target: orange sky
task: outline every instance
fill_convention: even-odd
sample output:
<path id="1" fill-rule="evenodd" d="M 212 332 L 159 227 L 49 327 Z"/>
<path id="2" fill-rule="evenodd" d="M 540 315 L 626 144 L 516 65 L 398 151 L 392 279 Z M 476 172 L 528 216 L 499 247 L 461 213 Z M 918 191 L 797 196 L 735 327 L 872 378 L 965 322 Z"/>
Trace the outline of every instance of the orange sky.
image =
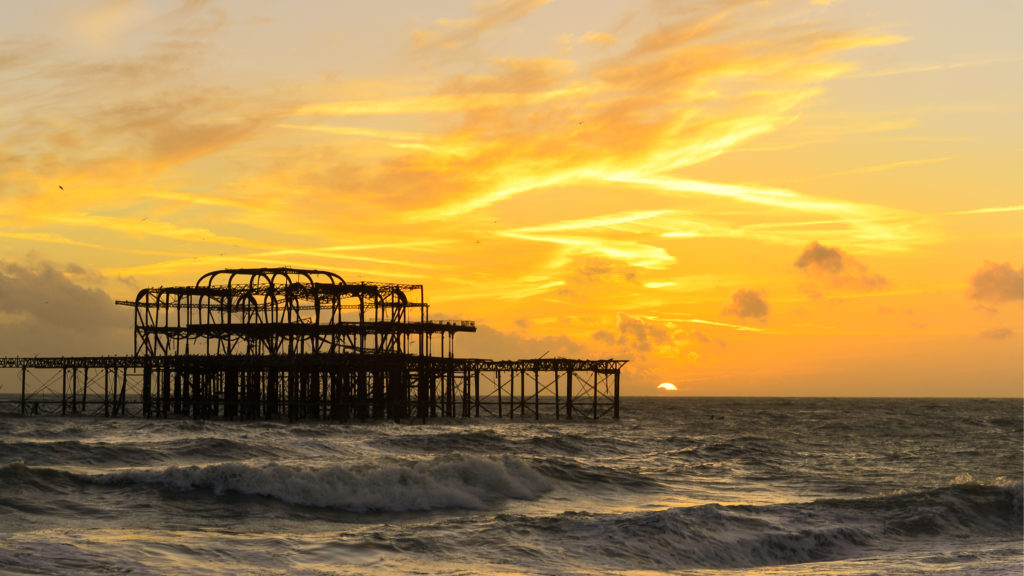
<path id="1" fill-rule="evenodd" d="M 496 358 L 551 356 L 629 359 L 623 394 L 879 396 L 1022 396 L 1022 263 L 1024 256 L 1022 133 L 1022 10 L 1019 2 L 807 1 L 718 2 L 555 0 L 307 2 L 105 0 L 19 3 L 5 8 L 0 40 L 0 356 L 130 353 L 131 314 L 111 304 L 149 286 L 188 284 L 213 268 L 285 265 L 333 270 L 348 279 L 423 283 L 435 318 L 475 319 L 481 331 L 456 340 L 460 354 Z M 664 382 L 675 383 L 678 393 L 656 390 Z"/>

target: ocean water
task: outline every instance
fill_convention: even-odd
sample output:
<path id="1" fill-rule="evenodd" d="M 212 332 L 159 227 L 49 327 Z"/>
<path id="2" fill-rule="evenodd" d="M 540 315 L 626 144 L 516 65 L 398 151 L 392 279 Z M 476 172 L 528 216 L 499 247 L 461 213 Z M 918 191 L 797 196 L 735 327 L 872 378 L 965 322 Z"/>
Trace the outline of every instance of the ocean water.
<path id="1" fill-rule="evenodd" d="M 961 399 L 833 399 L 623 398 L 621 420 L 581 421 L 471 419 L 409 425 L 378 422 L 344 424 L 32 417 L 0 416 L 0 574 L 649 574 L 1021 574 L 1024 569 L 1022 497 L 1022 400 Z"/>

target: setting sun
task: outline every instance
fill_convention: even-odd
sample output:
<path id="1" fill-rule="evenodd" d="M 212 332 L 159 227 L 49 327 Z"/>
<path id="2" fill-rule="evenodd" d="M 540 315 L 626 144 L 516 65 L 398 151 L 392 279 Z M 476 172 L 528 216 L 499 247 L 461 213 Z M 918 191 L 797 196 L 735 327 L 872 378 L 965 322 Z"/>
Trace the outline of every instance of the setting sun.
<path id="1" fill-rule="evenodd" d="M 673 391 L 677 391 L 677 388 L 674 384 L 670 383 L 663 383 L 656 387 L 660 390 Z"/>

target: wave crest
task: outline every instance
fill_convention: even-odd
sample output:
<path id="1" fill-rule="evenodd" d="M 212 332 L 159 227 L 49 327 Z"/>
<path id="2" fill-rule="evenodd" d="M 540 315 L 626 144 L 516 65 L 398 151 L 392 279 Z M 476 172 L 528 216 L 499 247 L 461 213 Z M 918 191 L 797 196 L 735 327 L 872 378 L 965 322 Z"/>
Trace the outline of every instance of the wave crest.
<path id="1" fill-rule="evenodd" d="M 518 546 L 521 541 L 536 543 L 538 554 L 545 549 L 543 543 L 557 537 L 561 544 L 557 555 L 545 558 L 556 563 L 567 558 L 608 569 L 734 569 L 840 560 L 855 557 L 883 542 L 887 543 L 940 536 L 961 540 L 974 536 L 1004 537 L 1021 534 L 1020 482 L 998 481 L 989 486 L 974 482 L 918 492 L 859 499 L 764 505 L 727 505 L 712 504 L 656 511 L 619 514 L 595 514 L 568 512 L 551 517 L 500 515 L 489 536 L 497 541 L 512 533 Z"/>
<path id="2" fill-rule="evenodd" d="M 206 466 L 169 467 L 162 469 L 128 470 L 86 478 L 92 482 L 102 484 L 125 483 L 161 484 L 176 491 L 211 489 L 217 494 L 229 492 L 272 497 L 290 504 L 334 508 L 352 511 L 418 511 L 445 508 L 483 509 L 486 500 L 505 498 L 532 500 L 551 489 L 549 482 L 525 463 L 512 457 L 482 458 L 454 454 L 408 465 L 396 464 L 384 466 L 351 466 L 337 465 L 316 469 L 279 464 L 260 466 L 242 463 L 225 463 Z"/>

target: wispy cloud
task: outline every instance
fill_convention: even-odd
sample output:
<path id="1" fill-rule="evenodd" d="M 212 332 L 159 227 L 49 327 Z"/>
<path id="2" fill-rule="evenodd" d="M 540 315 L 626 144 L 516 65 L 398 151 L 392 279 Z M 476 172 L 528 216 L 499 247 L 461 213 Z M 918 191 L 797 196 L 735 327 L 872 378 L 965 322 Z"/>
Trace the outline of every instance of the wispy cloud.
<path id="1" fill-rule="evenodd" d="M 851 75 L 852 78 L 867 78 L 908 74 L 949 70 L 953 70 L 963 68 L 986 66 L 997 64 L 1020 62 L 1021 58 L 1009 60 L 1002 59 L 944 64 L 933 64 L 913 66 L 898 68 L 873 71 L 865 71 Z"/>
<path id="2" fill-rule="evenodd" d="M 1024 205 L 1018 205 L 1014 206 L 986 208 L 972 210 L 940 213 L 935 215 L 962 215 L 975 214 L 992 213 L 1007 212 L 1020 211 L 1024 210 Z"/>
<path id="3" fill-rule="evenodd" d="M 458 51 L 474 45 L 484 33 L 511 23 L 524 17 L 551 0 L 492 0 L 476 4 L 474 17 L 455 20 L 439 19 L 429 28 L 415 30 L 412 34 L 412 40 L 415 47 L 423 51 Z"/>
<path id="4" fill-rule="evenodd" d="M 929 159 L 905 161 L 865 167 L 859 168 L 812 177 L 811 179 L 818 178 L 827 178 L 832 177 L 885 171 L 910 166 L 942 162 L 953 159 L 949 157 Z"/>

